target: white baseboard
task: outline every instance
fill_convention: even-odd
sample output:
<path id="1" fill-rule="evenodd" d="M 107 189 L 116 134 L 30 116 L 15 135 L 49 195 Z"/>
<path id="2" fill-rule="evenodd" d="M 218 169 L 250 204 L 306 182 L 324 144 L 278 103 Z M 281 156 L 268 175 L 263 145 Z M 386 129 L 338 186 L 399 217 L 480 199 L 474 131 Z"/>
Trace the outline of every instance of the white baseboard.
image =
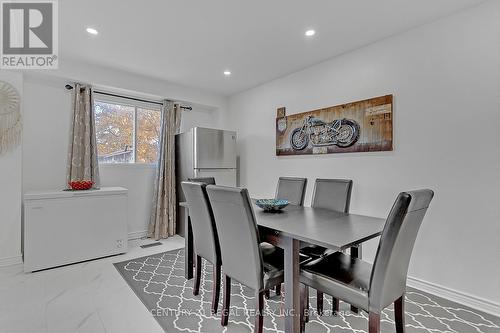
<path id="1" fill-rule="evenodd" d="M 498 303 L 488 300 L 469 294 L 462 292 L 443 286 L 415 278 L 408 277 L 407 284 L 411 287 L 443 298 L 469 307 L 496 316 L 500 316 L 500 303 Z"/>
<path id="2" fill-rule="evenodd" d="M 144 230 L 142 231 L 136 231 L 128 233 L 128 240 L 141 239 L 139 238 L 147 237 L 148 233 L 148 230 Z"/>
<path id="3" fill-rule="evenodd" d="M 0 258 L 0 267 L 10 266 L 14 265 L 21 264 L 23 263 L 21 254 L 18 256 L 12 257 Z"/>

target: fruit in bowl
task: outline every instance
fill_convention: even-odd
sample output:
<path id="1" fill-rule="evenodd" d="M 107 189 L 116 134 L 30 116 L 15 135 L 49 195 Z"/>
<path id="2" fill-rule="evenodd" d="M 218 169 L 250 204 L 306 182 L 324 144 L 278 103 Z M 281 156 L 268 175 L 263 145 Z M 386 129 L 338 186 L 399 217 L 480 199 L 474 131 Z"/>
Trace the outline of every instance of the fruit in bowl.
<path id="1" fill-rule="evenodd" d="M 80 181 L 73 181 L 69 182 L 69 186 L 70 186 L 72 190 L 87 190 L 91 189 L 94 183 L 93 181 L 87 180 L 82 180 Z"/>

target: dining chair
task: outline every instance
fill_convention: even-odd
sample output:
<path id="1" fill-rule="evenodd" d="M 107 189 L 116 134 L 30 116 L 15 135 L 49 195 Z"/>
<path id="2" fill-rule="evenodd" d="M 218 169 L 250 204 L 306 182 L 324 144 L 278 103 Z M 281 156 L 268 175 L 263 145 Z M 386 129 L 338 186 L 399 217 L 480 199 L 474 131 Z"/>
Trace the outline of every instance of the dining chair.
<path id="1" fill-rule="evenodd" d="M 380 316 L 383 309 L 394 302 L 396 333 L 403 333 L 405 329 L 404 316 L 404 301 L 408 268 L 415 241 L 421 224 L 434 194 L 432 190 L 422 190 L 403 192 L 399 194 L 388 216 L 381 236 L 373 265 L 359 259 L 340 252 L 335 252 L 323 257 L 305 264 L 301 268 L 300 278 L 302 295 L 306 295 L 305 289 L 309 286 L 343 300 L 368 312 L 369 316 L 369 333 L 380 333 Z M 301 309 L 301 328 L 305 329 L 304 310 L 307 300 L 303 299 Z"/>
<path id="2" fill-rule="evenodd" d="M 316 179 L 313 194 L 311 205 L 314 208 L 326 209 L 346 213 L 350 212 L 349 211 L 353 180 L 345 179 Z M 301 253 L 313 258 L 319 258 L 327 254 L 329 250 L 320 246 L 309 244 L 301 245 Z M 317 311 L 320 316 L 323 312 L 323 300 L 324 298 L 322 292 L 317 291 Z M 334 314 L 339 308 L 339 300 L 333 297 L 332 301 Z M 352 310 L 356 312 L 358 310 L 354 308 Z"/>
<path id="3" fill-rule="evenodd" d="M 278 199 L 285 199 L 292 205 L 303 206 L 304 200 L 307 184 L 307 178 L 289 177 L 279 177 L 276 189 L 275 198 Z M 277 295 L 281 295 L 281 285 L 277 285 L 275 291 Z M 266 298 L 269 298 L 269 292 L 266 293 Z M 261 232 L 264 232 L 261 228 Z"/>
<path id="4" fill-rule="evenodd" d="M 284 273 L 283 250 L 268 243 L 260 243 L 256 221 L 250 198 L 246 189 L 209 185 L 207 191 L 213 210 L 219 237 L 224 274 L 223 307 L 221 323 L 225 327 L 228 323 L 231 291 L 231 278 L 255 291 L 255 324 L 254 331 L 260 333 L 263 329 L 264 292 L 283 282 Z"/>
<path id="5" fill-rule="evenodd" d="M 304 202 L 305 193 L 307 184 L 307 178 L 285 177 L 279 177 L 276 190 L 275 199 L 286 199 L 289 203 L 293 205 L 302 206 Z"/>
<path id="6" fill-rule="evenodd" d="M 216 183 L 215 178 L 213 177 L 195 177 L 193 178 L 188 178 L 188 181 L 193 182 L 206 183 L 204 184 L 211 185 L 215 185 Z"/>
<path id="7" fill-rule="evenodd" d="M 212 299 L 211 312 L 216 314 L 218 306 L 221 282 L 221 255 L 218 235 L 211 206 L 208 197 L 205 183 L 195 182 L 187 182 L 183 181 L 181 185 L 189 207 L 189 213 L 192 226 L 195 261 L 195 279 L 193 291 L 194 296 L 199 294 L 200 283 L 202 271 L 202 258 L 209 262 L 213 265 Z"/>

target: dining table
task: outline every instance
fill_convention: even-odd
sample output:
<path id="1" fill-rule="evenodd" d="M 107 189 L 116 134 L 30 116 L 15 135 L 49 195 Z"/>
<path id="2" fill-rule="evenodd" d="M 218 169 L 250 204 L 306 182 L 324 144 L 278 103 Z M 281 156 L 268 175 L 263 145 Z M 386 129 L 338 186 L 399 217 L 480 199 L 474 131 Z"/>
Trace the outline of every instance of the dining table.
<path id="1" fill-rule="evenodd" d="M 258 207 L 253 199 L 253 207 L 257 224 L 260 230 L 265 231 L 261 240 L 269 242 L 278 247 L 282 248 L 284 252 L 284 316 L 286 333 L 300 333 L 300 274 L 299 253 L 301 245 L 305 243 L 321 246 L 330 249 L 340 251 L 350 249 L 352 256 L 361 257 L 360 245 L 364 242 L 377 237 L 381 234 L 385 224 L 385 219 L 369 216 L 340 212 L 326 209 L 289 205 L 280 211 L 272 212 L 265 211 Z M 180 207 L 187 210 L 185 215 L 185 276 L 188 280 L 193 278 L 194 256 L 192 230 L 187 203 L 183 202 Z"/>

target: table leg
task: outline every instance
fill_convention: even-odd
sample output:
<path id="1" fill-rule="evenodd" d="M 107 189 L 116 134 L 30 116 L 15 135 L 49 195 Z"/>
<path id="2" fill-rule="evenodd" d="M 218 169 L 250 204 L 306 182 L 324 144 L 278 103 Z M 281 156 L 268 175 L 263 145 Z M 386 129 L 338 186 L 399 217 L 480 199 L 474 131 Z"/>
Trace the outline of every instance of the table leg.
<path id="1" fill-rule="evenodd" d="M 361 244 L 356 246 L 351 247 L 350 252 L 352 257 L 353 257 L 357 258 L 362 259 L 362 246 Z"/>
<path id="2" fill-rule="evenodd" d="M 284 277 L 285 299 L 285 333 L 300 333 L 300 288 L 299 275 L 300 271 L 299 260 L 299 254 L 300 242 L 295 239 L 287 237 L 283 237 L 283 245 L 285 258 L 284 259 Z"/>
<path id="3" fill-rule="evenodd" d="M 193 257 L 194 259 L 193 239 L 191 221 L 187 211 L 185 213 L 185 277 L 188 281 L 193 278 L 193 268 L 194 264 Z"/>
<path id="4" fill-rule="evenodd" d="M 362 257 L 362 247 L 360 243 L 359 245 L 351 247 L 350 249 L 350 253 L 352 257 L 361 259 Z M 358 313 L 359 313 L 359 309 L 354 306 L 351 305 L 351 312 Z"/>

